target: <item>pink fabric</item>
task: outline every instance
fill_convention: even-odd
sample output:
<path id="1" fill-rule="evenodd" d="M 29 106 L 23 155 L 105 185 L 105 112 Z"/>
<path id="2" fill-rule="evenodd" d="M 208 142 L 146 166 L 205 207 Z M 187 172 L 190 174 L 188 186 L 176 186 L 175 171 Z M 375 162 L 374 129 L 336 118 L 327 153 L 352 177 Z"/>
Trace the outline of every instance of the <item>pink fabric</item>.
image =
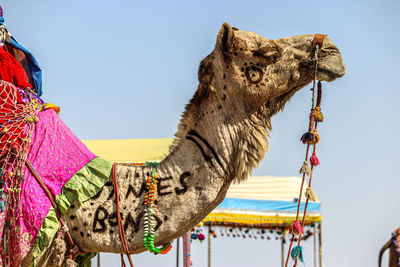
<path id="1" fill-rule="evenodd" d="M 31 163 L 54 196 L 58 195 L 67 181 L 78 171 L 96 156 L 87 149 L 87 148 L 70 130 L 53 110 L 48 109 L 39 113 L 39 120 L 34 129 L 32 134 L 30 152 L 29 150 L 28 159 Z M 25 168 L 24 172 L 25 178 L 23 182 L 21 195 L 22 213 L 14 226 L 11 235 L 14 238 L 18 236 L 20 240 L 19 246 L 12 249 L 12 255 L 18 255 L 25 256 L 32 246 L 43 222 L 51 206 L 50 202 L 44 193 L 42 189 L 30 172 Z"/>

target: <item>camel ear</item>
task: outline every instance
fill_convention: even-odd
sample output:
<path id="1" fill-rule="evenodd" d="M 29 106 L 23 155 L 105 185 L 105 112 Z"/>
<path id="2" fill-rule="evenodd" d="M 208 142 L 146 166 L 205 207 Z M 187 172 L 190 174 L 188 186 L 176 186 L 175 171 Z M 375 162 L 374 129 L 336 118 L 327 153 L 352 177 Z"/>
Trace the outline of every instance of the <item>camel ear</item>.
<path id="1" fill-rule="evenodd" d="M 233 29 L 232 28 L 229 24 L 225 22 L 221 27 L 217 36 L 217 46 L 221 48 L 221 50 L 225 53 L 229 53 L 230 49 L 232 45 L 232 41 L 234 37 Z"/>

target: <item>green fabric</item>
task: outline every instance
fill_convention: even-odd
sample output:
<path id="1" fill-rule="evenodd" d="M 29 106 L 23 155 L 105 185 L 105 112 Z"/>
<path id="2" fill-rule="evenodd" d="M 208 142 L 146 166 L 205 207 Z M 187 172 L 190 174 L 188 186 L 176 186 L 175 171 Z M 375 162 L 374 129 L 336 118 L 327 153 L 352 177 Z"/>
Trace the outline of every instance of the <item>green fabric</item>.
<path id="1" fill-rule="evenodd" d="M 98 193 L 109 179 L 112 169 L 112 163 L 102 158 L 97 157 L 92 160 L 80 170 L 72 176 L 70 180 L 65 184 L 60 194 L 56 196 L 55 200 L 60 211 L 64 216 L 73 201 L 77 200 L 81 203 L 91 198 Z M 34 245 L 31 251 L 33 258 L 31 265 L 36 267 L 36 259 L 49 245 L 59 228 L 59 223 L 54 208 L 51 207 L 39 231 Z M 81 260 L 79 264 L 80 267 L 84 267 L 89 266 L 90 260 L 95 254 L 89 252 L 87 255 L 80 257 Z"/>

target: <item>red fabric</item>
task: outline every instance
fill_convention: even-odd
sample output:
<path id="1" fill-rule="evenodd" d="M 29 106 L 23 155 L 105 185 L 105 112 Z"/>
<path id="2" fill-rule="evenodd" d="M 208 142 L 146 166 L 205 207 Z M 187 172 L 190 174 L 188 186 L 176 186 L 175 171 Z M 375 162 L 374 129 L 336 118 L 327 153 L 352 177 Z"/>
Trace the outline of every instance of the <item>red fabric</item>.
<path id="1" fill-rule="evenodd" d="M 28 78 L 24 70 L 18 61 L 9 53 L 3 48 L 5 47 L 1 47 L 0 50 L 0 80 L 3 80 L 9 82 L 13 84 L 17 87 L 24 88 L 28 87 L 32 88 L 28 81 Z"/>
<path id="2" fill-rule="evenodd" d="M 19 116 L 22 111 L 20 107 L 24 104 L 21 94 L 16 89 L 12 90 L 10 86 L 2 85 L 0 88 L 0 123 L 3 127 L 0 129 L 3 130 L 6 126 L 8 130 L 7 132 L 0 131 L 0 148 L 2 153 L 4 153 L 10 148 L 5 146 L 17 149 L 21 147 L 21 142 L 20 138 L 24 138 L 25 136 L 23 132 L 25 123 L 22 119 L 18 122 L 12 121 Z M 0 80 L 2 80 L 10 83 L 17 87 L 21 88 L 32 87 L 28 82 L 28 78 L 23 68 L 17 60 L 3 47 L 0 48 Z M 15 140 L 10 145 L 6 142 L 10 140 Z"/>

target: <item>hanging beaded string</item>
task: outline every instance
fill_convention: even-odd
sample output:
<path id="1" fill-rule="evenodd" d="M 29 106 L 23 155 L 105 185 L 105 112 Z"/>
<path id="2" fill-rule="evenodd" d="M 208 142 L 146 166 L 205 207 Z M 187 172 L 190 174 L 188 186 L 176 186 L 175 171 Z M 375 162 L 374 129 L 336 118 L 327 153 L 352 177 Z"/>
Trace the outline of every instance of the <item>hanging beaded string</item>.
<path id="1" fill-rule="evenodd" d="M 150 252 L 156 254 L 166 254 L 170 251 L 172 247 L 170 243 L 167 243 L 160 249 L 155 246 L 154 226 L 156 225 L 156 221 L 152 213 L 155 203 L 154 203 L 156 195 L 157 189 L 157 185 L 159 177 L 157 173 L 157 168 L 158 162 L 147 162 L 143 165 L 147 166 L 151 166 L 151 174 L 148 178 L 146 184 L 147 191 L 145 195 L 144 203 L 145 209 L 145 214 L 143 218 L 144 222 L 144 234 L 143 239 L 144 247 Z"/>
<path id="2" fill-rule="evenodd" d="M 317 66 L 319 45 L 317 44 L 315 48 L 314 59 L 314 77 L 312 91 L 312 106 L 309 118 L 309 129 L 301 138 L 302 143 L 307 145 L 305 159 L 302 166 L 299 171 L 302 176 L 302 181 L 300 191 L 296 216 L 296 220 L 292 224 L 289 231 L 292 235 L 292 236 L 285 265 L 287 267 L 290 256 L 294 261 L 294 267 L 296 267 L 299 259 L 303 263 L 303 248 L 300 246 L 302 238 L 304 234 L 303 228 L 305 223 L 305 219 L 307 214 L 307 208 L 309 200 L 316 202 L 317 198 L 311 187 L 313 167 L 319 165 L 319 161 L 315 154 L 316 146 L 320 139 L 317 128 L 317 123 L 323 121 L 323 117 L 320 106 L 322 94 L 322 86 L 320 81 L 318 81 L 318 89 L 317 104 L 315 101 L 316 90 L 315 90 L 317 78 Z M 309 177 L 309 185 L 305 193 L 306 199 L 305 208 L 303 214 L 302 223 L 299 222 L 299 217 L 302 195 L 306 175 Z M 310 159 L 311 167 L 310 169 L 308 160 L 309 154 L 309 150 L 311 145 L 313 145 L 313 153 Z M 295 240 L 295 235 L 298 235 L 298 244 L 292 249 L 293 244 Z"/>

